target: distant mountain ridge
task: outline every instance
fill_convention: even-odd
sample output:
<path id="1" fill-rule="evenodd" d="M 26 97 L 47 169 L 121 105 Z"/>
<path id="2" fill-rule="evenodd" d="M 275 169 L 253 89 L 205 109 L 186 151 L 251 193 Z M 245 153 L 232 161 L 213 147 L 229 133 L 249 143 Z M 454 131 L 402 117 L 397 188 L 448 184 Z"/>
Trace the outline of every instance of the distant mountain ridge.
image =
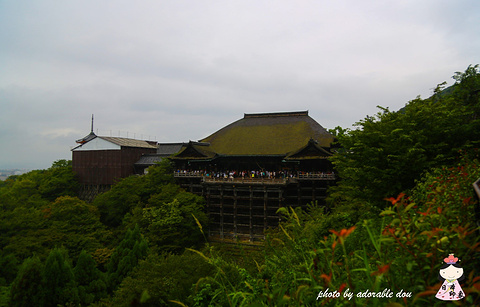
<path id="1" fill-rule="evenodd" d="M 18 175 L 20 175 L 28 172 L 31 170 L 25 169 L 0 169 L 0 180 L 6 180 L 9 176 Z"/>

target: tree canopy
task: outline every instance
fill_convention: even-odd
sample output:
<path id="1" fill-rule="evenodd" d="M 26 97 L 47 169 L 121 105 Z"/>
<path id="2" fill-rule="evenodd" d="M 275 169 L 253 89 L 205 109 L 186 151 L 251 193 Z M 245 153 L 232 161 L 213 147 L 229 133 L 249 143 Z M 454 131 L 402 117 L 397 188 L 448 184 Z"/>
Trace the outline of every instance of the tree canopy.
<path id="1" fill-rule="evenodd" d="M 332 198 L 337 200 L 346 198 L 368 200 L 381 205 L 384 198 L 396 195 L 411 188 L 424 172 L 433 167 L 454 163 L 461 150 L 468 150 L 477 146 L 480 139 L 480 122 L 475 114 L 479 98 L 477 94 L 480 77 L 478 66 L 470 67 L 463 73 L 456 73 L 454 77 L 457 81 L 451 94 L 442 94 L 442 84 L 435 91 L 435 95 L 427 99 L 416 98 L 408 103 L 400 111 L 391 111 L 387 108 L 379 107 L 379 112 L 356 123 L 357 129 L 344 131 L 337 136 L 341 147 L 332 159 L 341 180 L 336 188 L 332 188 Z"/>

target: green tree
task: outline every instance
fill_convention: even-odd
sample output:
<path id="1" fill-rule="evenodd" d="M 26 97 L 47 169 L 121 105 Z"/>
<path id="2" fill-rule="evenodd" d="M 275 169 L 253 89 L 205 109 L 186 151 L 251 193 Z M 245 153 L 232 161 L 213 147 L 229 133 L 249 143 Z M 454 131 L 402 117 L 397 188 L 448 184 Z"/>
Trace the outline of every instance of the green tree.
<path id="1" fill-rule="evenodd" d="M 208 224 L 208 219 L 204 211 L 204 198 L 185 191 L 177 186 L 167 185 L 162 186 L 162 192 L 151 196 L 148 202 L 148 206 L 142 210 L 142 216 L 140 220 L 140 224 L 146 236 L 151 244 L 151 248 L 157 252 L 168 251 L 182 253 L 185 247 L 197 247 L 205 241 L 197 222 L 204 226 Z"/>
<path id="2" fill-rule="evenodd" d="M 144 176 L 131 176 L 123 179 L 117 183 L 107 192 L 97 196 L 94 201 L 94 205 L 97 206 L 101 215 L 101 221 L 105 224 L 112 227 L 117 227 L 121 225 L 124 217 L 127 213 L 131 213 L 137 207 L 143 208 L 152 194 L 159 193 L 165 184 L 173 183 L 173 172 L 169 162 L 163 162 L 148 168 L 148 174 Z"/>
<path id="3" fill-rule="evenodd" d="M 64 196 L 42 206 L 29 208 L 19 205 L 14 210 L 0 211 L 0 254 L 11 254 L 20 259 L 29 257 L 34 253 L 44 260 L 53 247 L 62 245 L 69 250 L 70 255 L 76 258 L 83 248 L 91 253 L 98 249 L 104 248 L 111 239 L 113 234 L 100 221 L 98 208 L 75 197 Z"/>
<path id="4" fill-rule="evenodd" d="M 17 206 L 36 207 L 40 207 L 60 196 L 76 196 L 78 191 L 79 184 L 72 169 L 71 161 L 59 160 L 54 162 L 50 168 L 46 170 L 36 170 L 17 176 L 11 176 L 0 188 L 0 203 L 3 209 L 12 210 Z"/>
<path id="5" fill-rule="evenodd" d="M 149 251 L 147 243 L 141 234 L 138 225 L 133 229 L 128 229 L 126 233 L 125 237 L 113 253 L 107 266 L 108 286 L 110 290 L 115 289 L 120 283 L 131 271 L 138 263 L 139 260 L 145 259 Z"/>
<path id="6" fill-rule="evenodd" d="M 43 276 L 44 266 L 38 257 L 34 256 L 35 257 L 28 258 L 24 261 L 19 271 L 17 276 L 13 282 L 11 288 L 11 293 L 10 306 L 24 306 L 26 307 L 35 306 L 41 307 L 46 305 L 44 303 L 45 295 L 44 291 L 45 287 L 43 280 Z"/>
<path id="7" fill-rule="evenodd" d="M 98 270 L 94 259 L 84 249 L 79 256 L 75 268 L 73 270 L 78 289 L 79 301 L 82 306 L 87 306 L 100 299 L 106 296 L 106 289 L 107 289 L 103 273 Z"/>
<path id="8" fill-rule="evenodd" d="M 473 113 L 473 119 L 480 119 L 480 75 L 479 66 L 478 64 L 474 66 L 469 65 L 465 72 L 456 72 L 453 77 L 456 81 L 453 94 L 458 100 L 463 102 L 463 104 L 472 109 Z"/>
<path id="9" fill-rule="evenodd" d="M 111 190 L 97 196 L 94 201 L 94 205 L 98 207 L 100 214 L 101 221 L 106 225 L 112 227 L 117 227 L 121 225 L 124 216 L 137 206 L 142 204 L 141 192 L 145 189 L 143 181 L 141 177 L 131 176 L 121 180 L 121 181 L 112 186 Z"/>
<path id="10" fill-rule="evenodd" d="M 14 254 L 10 254 L 2 255 L 2 253 L 0 253 L 0 286 L 10 284 L 15 278 L 17 274 L 18 270 L 18 265 L 19 267 L 18 261 Z"/>
<path id="11" fill-rule="evenodd" d="M 439 99 L 429 99 L 423 100 L 418 98 L 410 102 L 400 111 L 394 112 L 384 108 L 373 117 L 369 116 L 356 124 L 358 129 L 349 131 L 345 134 L 339 134 L 338 139 L 343 148 L 333 156 L 332 160 L 341 179 L 340 184 L 332 189 L 332 199 L 337 201 L 359 199 L 365 201 L 372 201 L 378 205 L 383 204 L 382 200 L 386 197 L 393 196 L 414 186 L 415 180 L 419 179 L 422 173 L 431 168 L 441 165 L 454 163 L 460 149 L 470 148 L 478 145 L 480 126 L 478 120 L 472 120 L 473 109 L 467 106 L 455 96 L 450 95 Z M 456 87 L 461 88 L 464 84 L 460 83 Z"/>
<path id="12" fill-rule="evenodd" d="M 197 246 L 203 242 L 203 236 L 196 222 L 198 221 L 203 225 L 208 225 L 208 220 L 204 210 L 204 198 L 185 191 L 173 182 L 173 174 L 170 162 L 163 162 L 149 168 L 147 176 L 132 176 L 124 179 L 114 185 L 110 191 L 98 196 L 93 203 L 99 210 L 102 222 L 109 226 L 114 227 L 118 230 L 132 228 L 139 224 L 141 232 L 148 239 L 150 248 L 155 252 L 159 253 L 166 251 L 182 252 L 185 247 Z"/>
<path id="13" fill-rule="evenodd" d="M 168 305 L 170 300 L 186 302 L 188 296 L 192 293 L 192 289 L 199 279 L 212 275 L 215 268 L 198 255 L 188 251 L 181 255 L 169 254 L 155 255 L 157 254 L 151 254 L 134 269 L 131 275 L 123 280 L 111 301 L 112 305 L 117 306 L 130 306 L 134 302 L 138 302 L 143 300 L 143 306 L 163 306 Z"/>
<path id="14" fill-rule="evenodd" d="M 49 243 L 56 237 L 51 234 L 47 235 L 45 229 L 45 221 L 44 214 L 41 209 L 35 208 L 28 208 L 19 206 L 12 211 L 0 211 L 0 254 L 5 255 L 11 254 L 15 256 L 19 259 L 25 259 L 35 254 L 42 258 L 46 257 L 51 247 Z"/>
<path id="15" fill-rule="evenodd" d="M 70 304 L 78 304 L 78 294 L 72 268 L 68 258 L 67 251 L 62 248 L 54 248 L 46 259 L 44 271 L 45 301 L 45 306 L 54 306 Z"/>
<path id="16" fill-rule="evenodd" d="M 148 168 L 148 173 L 145 177 L 147 187 L 151 190 L 150 194 L 155 191 L 157 191 L 157 187 L 165 185 L 170 183 L 174 183 L 173 170 L 173 164 L 167 159 L 165 159 L 155 165 Z"/>
<path id="17" fill-rule="evenodd" d="M 83 249 L 91 253 L 95 250 L 101 248 L 111 240 L 111 233 L 100 221 L 100 214 L 96 207 L 81 200 L 76 197 L 64 196 L 58 198 L 52 203 L 44 208 L 46 222 L 49 230 L 56 235 L 56 240 L 52 240 L 54 245 L 62 244 L 69 252 L 71 256 L 76 258 Z"/>
<path id="18" fill-rule="evenodd" d="M 79 183 L 73 171 L 72 166 L 72 160 L 56 160 L 52 165 L 52 166 L 43 173 L 44 175 L 41 181 L 40 181 L 38 189 L 43 198 L 52 201 L 61 196 L 74 196 L 78 195 Z"/>
<path id="19" fill-rule="evenodd" d="M 7 210 L 12 210 L 19 206 L 34 208 L 38 208 L 48 203 L 48 200 L 42 198 L 42 197 L 38 190 L 39 184 L 42 176 L 41 171 L 31 171 L 31 172 L 18 176 L 15 180 L 11 181 L 8 185 L 1 189 L 0 198 L 2 201 L 2 207 Z"/>

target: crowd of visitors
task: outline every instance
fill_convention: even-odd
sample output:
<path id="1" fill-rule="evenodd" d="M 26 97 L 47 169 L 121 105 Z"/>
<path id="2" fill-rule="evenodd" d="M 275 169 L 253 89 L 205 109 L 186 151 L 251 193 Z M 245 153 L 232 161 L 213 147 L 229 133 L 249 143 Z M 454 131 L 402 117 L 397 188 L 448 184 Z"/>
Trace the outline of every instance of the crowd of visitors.
<path id="1" fill-rule="evenodd" d="M 206 177 L 220 179 L 252 178 L 265 179 L 276 179 L 297 178 L 301 177 L 305 178 L 313 176 L 319 178 L 325 178 L 329 177 L 334 176 L 334 172 L 314 172 L 294 171 L 282 170 L 278 171 L 256 170 L 247 171 L 245 170 L 240 171 L 234 170 L 217 171 L 199 170 L 182 170 L 178 169 L 175 174 L 180 177 L 185 176 Z"/>

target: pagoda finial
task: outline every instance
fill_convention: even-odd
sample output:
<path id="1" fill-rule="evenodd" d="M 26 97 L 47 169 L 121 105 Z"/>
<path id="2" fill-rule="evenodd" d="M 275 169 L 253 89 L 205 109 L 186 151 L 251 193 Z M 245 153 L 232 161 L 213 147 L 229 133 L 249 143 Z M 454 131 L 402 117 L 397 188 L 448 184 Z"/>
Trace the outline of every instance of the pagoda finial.
<path id="1" fill-rule="evenodd" d="M 83 144 L 97 137 L 94 132 L 93 130 L 94 120 L 94 116 L 92 113 L 91 130 L 90 134 L 89 134 L 83 138 L 75 141 L 78 142 L 76 143 Z"/>

